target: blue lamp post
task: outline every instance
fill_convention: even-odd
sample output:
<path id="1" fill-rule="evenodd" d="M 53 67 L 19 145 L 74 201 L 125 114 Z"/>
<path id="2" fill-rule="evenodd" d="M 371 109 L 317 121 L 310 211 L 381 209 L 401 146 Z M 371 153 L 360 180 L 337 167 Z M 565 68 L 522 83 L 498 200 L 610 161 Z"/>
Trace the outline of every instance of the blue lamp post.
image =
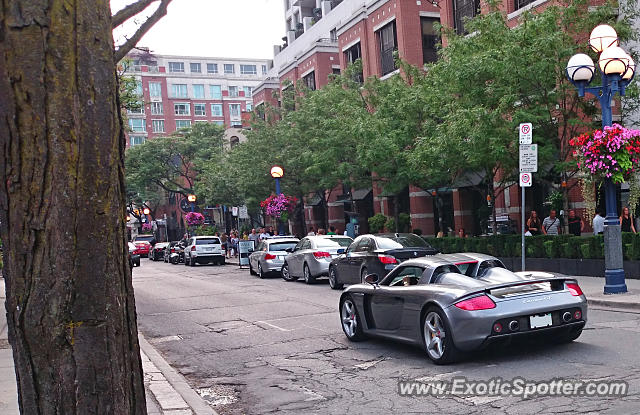
<path id="1" fill-rule="evenodd" d="M 577 54 L 571 57 L 568 63 L 566 72 L 569 80 L 577 87 L 579 96 L 583 97 L 587 91 L 598 98 L 601 106 L 603 127 L 612 125 L 612 116 L 611 101 L 615 94 L 624 95 L 626 86 L 631 82 L 635 73 L 635 64 L 629 55 L 620 47 L 616 31 L 609 25 L 599 25 L 592 32 L 590 36 L 590 45 L 593 51 L 600 54 L 598 64 L 602 82 L 600 86 L 588 87 L 589 83 L 593 80 L 596 70 L 593 60 L 587 54 Z M 621 231 L 617 210 L 616 188 L 611 178 L 606 178 L 604 182 L 606 210 L 604 237 L 605 249 L 605 279 L 604 294 L 610 294 L 623 293 L 627 291 L 623 266 Z"/>
<path id="2" fill-rule="evenodd" d="M 192 194 L 187 195 L 187 199 L 190 203 L 191 212 L 194 212 L 196 199 L 197 201 L 196 195 Z"/>
<path id="3" fill-rule="evenodd" d="M 271 168 L 270 173 L 275 180 L 276 191 L 276 195 L 281 195 L 280 182 L 280 178 L 282 178 L 284 173 L 282 167 L 276 165 Z M 278 218 L 278 234 L 283 236 L 285 232 L 284 227 L 284 223 Z"/>

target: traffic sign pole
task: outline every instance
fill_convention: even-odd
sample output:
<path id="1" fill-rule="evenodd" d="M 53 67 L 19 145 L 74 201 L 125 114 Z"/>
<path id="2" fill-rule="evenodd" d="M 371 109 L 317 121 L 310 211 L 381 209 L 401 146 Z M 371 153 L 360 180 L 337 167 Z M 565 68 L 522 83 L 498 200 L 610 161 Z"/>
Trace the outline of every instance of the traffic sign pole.
<path id="1" fill-rule="evenodd" d="M 525 187 L 521 187 L 521 226 L 522 230 L 521 235 L 521 271 L 525 271 L 525 213 Z"/>
<path id="2" fill-rule="evenodd" d="M 519 126 L 519 142 L 520 146 L 519 150 L 519 164 L 520 176 L 519 185 L 521 189 L 521 271 L 525 271 L 525 256 L 526 252 L 525 241 L 525 187 L 530 187 L 532 184 L 532 173 L 537 171 L 537 145 L 532 143 L 532 135 L 533 127 L 532 123 L 521 123 Z"/>

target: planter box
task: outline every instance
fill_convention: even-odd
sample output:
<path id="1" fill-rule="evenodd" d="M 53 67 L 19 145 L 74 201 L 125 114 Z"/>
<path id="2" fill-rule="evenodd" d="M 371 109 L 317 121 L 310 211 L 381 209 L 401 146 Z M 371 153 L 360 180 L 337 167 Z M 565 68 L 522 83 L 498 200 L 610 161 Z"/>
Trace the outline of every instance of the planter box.
<path id="1" fill-rule="evenodd" d="M 572 276 L 593 276 L 604 277 L 605 263 L 604 259 L 575 259 L 559 258 L 555 259 L 541 258 L 526 258 L 525 266 L 527 270 L 554 272 L 560 273 Z M 640 279 L 640 261 L 624 261 L 625 277 L 629 279 Z M 500 258 L 508 269 L 515 271 L 521 271 L 521 257 L 512 257 L 510 258 Z"/>

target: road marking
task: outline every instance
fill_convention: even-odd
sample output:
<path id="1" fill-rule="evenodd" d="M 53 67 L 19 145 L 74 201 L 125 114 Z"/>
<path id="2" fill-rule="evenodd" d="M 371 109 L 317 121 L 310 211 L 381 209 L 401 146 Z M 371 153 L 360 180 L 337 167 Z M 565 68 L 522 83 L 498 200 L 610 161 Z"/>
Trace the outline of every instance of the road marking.
<path id="1" fill-rule="evenodd" d="M 291 329 L 285 329 L 276 325 L 263 321 L 256 321 L 256 323 L 262 323 L 271 327 L 279 330 L 285 332 L 294 331 Z"/>

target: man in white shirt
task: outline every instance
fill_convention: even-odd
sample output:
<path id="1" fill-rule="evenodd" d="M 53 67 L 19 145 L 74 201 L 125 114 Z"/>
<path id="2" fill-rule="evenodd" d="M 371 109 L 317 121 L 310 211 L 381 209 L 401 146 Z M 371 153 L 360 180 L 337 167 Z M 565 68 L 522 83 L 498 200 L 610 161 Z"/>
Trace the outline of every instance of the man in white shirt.
<path id="1" fill-rule="evenodd" d="M 264 228 L 262 228 L 261 231 L 260 236 L 260 240 L 262 240 L 267 239 L 270 235 L 267 233 L 266 232 Z"/>
<path id="2" fill-rule="evenodd" d="M 595 217 L 593 219 L 593 231 L 595 235 L 604 233 L 604 225 L 605 219 L 601 214 L 601 210 L 597 210 L 596 213 Z"/>

